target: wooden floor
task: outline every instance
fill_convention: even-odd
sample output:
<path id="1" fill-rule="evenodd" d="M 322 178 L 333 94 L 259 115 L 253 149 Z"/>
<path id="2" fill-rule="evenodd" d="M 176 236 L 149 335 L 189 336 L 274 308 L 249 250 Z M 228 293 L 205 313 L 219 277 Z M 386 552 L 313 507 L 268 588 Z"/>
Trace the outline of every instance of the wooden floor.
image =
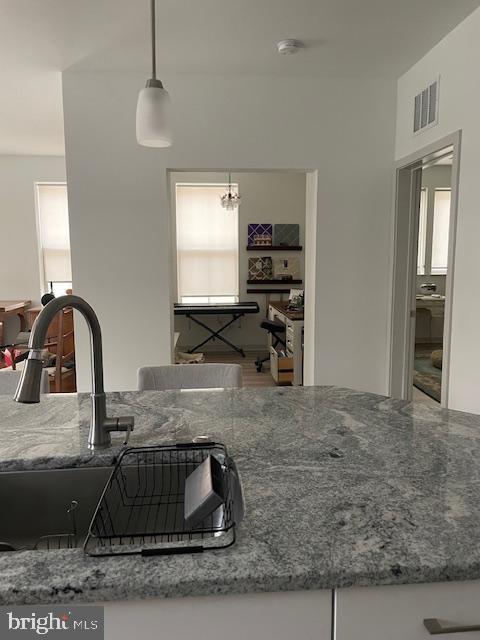
<path id="1" fill-rule="evenodd" d="M 244 358 L 240 355 L 233 352 L 228 352 L 205 352 L 205 362 L 210 363 L 224 363 L 241 364 L 243 371 L 243 385 L 246 387 L 269 387 L 276 386 L 274 381 L 270 374 L 269 362 L 264 363 L 263 369 L 261 373 L 257 373 L 255 363 L 257 356 L 265 357 L 266 352 L 252 352 L 254 351 L 245 352 L 246 357 Z"/>

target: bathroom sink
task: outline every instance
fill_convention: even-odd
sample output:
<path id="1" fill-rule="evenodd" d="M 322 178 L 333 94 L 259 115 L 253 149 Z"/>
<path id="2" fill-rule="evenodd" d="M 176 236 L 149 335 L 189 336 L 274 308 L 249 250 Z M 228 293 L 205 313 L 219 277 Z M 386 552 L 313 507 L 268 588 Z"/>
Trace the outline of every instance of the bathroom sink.
<path id="1" fill-rule="evenodd" d="M 84 468 L 11 472 L 0 473 L 0 550 L 4 551 L 35 547 L 39 549 L 64 548 L 81 546 L 86 535 L 92 517 L 106 483 L 112 471 L 113 467 L 92 467 Z"/>

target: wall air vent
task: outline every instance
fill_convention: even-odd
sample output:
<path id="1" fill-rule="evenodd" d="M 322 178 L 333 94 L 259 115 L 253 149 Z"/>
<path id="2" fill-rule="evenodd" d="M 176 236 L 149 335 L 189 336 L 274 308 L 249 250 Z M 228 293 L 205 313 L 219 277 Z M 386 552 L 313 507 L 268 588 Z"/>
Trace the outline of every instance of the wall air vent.
<path id="1" fill-rule="evenodd" d="M 439 79 L 437 79 L 417 95 L 415 96 L 414 103 L 414 110 L 413 131 L 415 134 L 420 132 L 429 127 L 433 126 L 438 123 L 439 83 Z"/>

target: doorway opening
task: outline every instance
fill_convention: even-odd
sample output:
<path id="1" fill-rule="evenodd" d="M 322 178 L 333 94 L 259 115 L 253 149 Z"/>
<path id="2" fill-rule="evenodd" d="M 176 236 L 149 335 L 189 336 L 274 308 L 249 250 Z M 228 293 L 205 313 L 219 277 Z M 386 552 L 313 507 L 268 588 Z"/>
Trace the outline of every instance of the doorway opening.
<path id="1" fill-rule="evenodd" d="M 395 206 L 393 282 L 390 363 L 390 394 L 394 397 L 448 407 L 448 392 L 453 279 L 460 144 L 460 132 L 442 140 L 397 163 Z"/>
<path id="2" fill-rule="evenodd" d="M 414 342 L 413 399 L 426 402 L 426 396 L 440 404 L 442 381 L 444 324 L 446 293 L 446 279 L 448 272 L 448 246 L 451 200 L 452 153 L 447 151 L 446 155 L 422 166 L 420 202 L 418 220 L 418 237 L 417 258 L 415 338 Z"/>
<path id="3" fill-rule="evenodd" d="M 242 365 L 244 386 L 262 386 L 311 384 L 308 372 L 304 380 L 304 308 L 306 272 L 312 268 L 305 258 L 310 241 L 306 218 L 312 218 L 311 180 L 307 171 L 293 170 L 173 170 L 168 171 L 172 218 L 172 289 L 174 300 L 174 362 L 198 362 Z M 233 206 L 225 206 L 225 193 L 235 195 Z"/>

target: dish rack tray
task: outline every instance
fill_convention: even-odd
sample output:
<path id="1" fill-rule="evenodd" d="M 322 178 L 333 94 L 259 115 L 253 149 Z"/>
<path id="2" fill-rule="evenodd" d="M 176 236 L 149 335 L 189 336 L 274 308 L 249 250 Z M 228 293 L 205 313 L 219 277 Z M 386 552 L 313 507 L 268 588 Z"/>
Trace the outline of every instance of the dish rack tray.
<path id="1" fill-rule="evenodd" d="M 103 556 L 140 554 L 144 556 L 183 553 L 195 553 L 210 549 L 219 549 L 231 546 L 235 541 L 235 527 L 243 517 L 243 497 L 237 470 L 224 445 L 212 442 L 128 448 L 121 453 L 103 492 L 91 522 L 83 549 L 88 555 Z M 220 461 L 223 477 L 225 500 L 214 512 L 193 528 L 187 528 L 184 517 L 185 479 L 210 455 Z"/>

